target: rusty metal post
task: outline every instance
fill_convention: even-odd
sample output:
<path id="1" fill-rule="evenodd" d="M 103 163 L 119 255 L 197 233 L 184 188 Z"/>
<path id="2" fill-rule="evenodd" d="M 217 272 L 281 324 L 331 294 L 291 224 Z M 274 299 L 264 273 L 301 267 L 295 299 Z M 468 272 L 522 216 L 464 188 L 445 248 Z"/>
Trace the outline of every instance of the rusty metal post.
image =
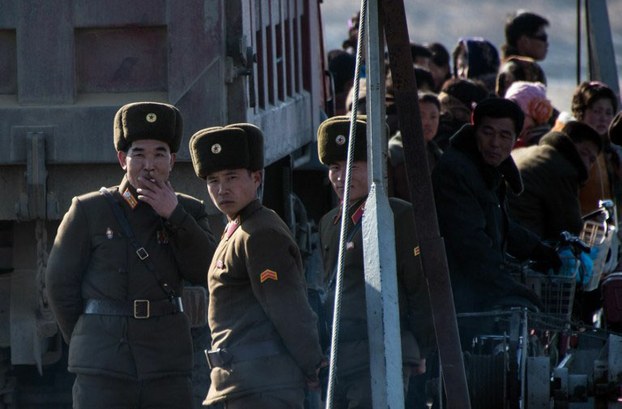
<path id="1" fill-rule="evenodd" d="M 405 162 L 409 184 L 410 197 L 414 210 L 415 223 L 420 246 L 423 269 L 427 277 L 443 377 L 448 409 L 470 409 L 470 402 L 449 275 L 443 240 L 439 233 L 436 211 L 418 105 L 418 92 L 414 72 L 403 0 L 381 0 L 381 11 L 385 35 L 387 43 L 395 97 L 404 147 Z"/>

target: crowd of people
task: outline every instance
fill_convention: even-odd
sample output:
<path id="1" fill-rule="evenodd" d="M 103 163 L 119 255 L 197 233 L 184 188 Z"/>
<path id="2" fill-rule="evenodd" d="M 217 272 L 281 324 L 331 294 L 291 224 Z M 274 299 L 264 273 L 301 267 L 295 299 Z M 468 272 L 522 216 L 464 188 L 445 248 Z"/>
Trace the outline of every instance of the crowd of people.
<path id="1" fill-rule="evenodd" d="M 189 324 L 180 299 L 185 281 L 201 284 L 209 289 L 208 317 L 212 346 L 205 352 L 211 371 L 211 384 L 204 404 L 234 408 L 304 408 L 305 390 L 317 390 L 330 350 L 321 335 L 330 327 L 333 307 L 341 222 L 349 225 L 344 265 L 344 280 L 334 408 L 372 408 L 365 290 L 362 221 L 368 192 L 365 103 L 360 103 L 350 187 L 345 186 L 345 177 L 358 19 L 354 16 L 344 48 L 328 53 L 328 66 L 334 82 L 334 109 L 317 132 L 317 152 L 339 204 L 318 221 L 322 263 L 323 315 L 310 307 L 300 251 L 286 224 L 260 201 L 257 194 L 263 183 L 264 141 L 262 129 L 243 123 L 201 129 L 190 138 L 189 149 L 196 176 L 205 181 L 210 198 L 228 223 L 217 244 L 201 201 L 174 191 L 169 179 L 184 130 L 180 112 L 172 105 L 153 102 L 132 103 L 121 107 L 114 119 L 114 145 L 124 176 L 119 185 L 75 197 L 60 226 L 47 264 L 46 279 L 49 300 L 69 349 L 69 370 L 77 375 L 73 390 L 74 408 L 192 408 L 192 344 Z M 547 57 L 547 19 L 525 11 L 507 21 L 501 56 L 492 42 L 482 38 L 461 38 L 451 54 L 441 43 L 412 45 L 413 66 L 420 91 L 418 103 L 441 235 L 444 239 L 457 312 L 483 311 L 501 306 L 518 306 L 538 310 L 541 302 L 532 290 L 511 277 L 504 263 L 508 256 L 534 260 L 542 271 L 555 271 L 562 263 L 552 243 L 562 231 L 580 232 L 583 215 L 597 208 L 599 199 L 620 199 L 622 123 L 618 97 L 605 83 L 591 82 L 580 83 L 573 96 L 571 113 L 561 114 L 546 97 L 546 77 L 537 63 Z M 425 373 L 436 348 L 427 284 L 414 249 L 417 245 L 400 129 L 388 71 L 386 107 L 390 204 L 394 220 L 397 283 L 404 383 L 409 407 L 426 407 L 418 375 Z M 463 342 L 480 328 L 460 327 Z M 587 296 L 582 317 L 594 308 Z M 350 190 L 348 203 L 343 203 L 345 188 Z M 348 220 L 340 220 L 344 206 Z"/>
<path id="2" fill-rule="evenodd" d="M 500 307 L 519 306 L 538 311 L 542 306 L 540 298 L 512 275 L 508 260 L 531 260 L 533 267 L 546 274 L 558 271 L 562 262 L 554 247 L 563 231 L 579 235 L 583 229 L 584 217 L 597 209 L 601 200 L 610 199 L 620 204 L 622 184 L 620 135 L 622 131 L 622 115 L 618 113 L 620 98 L 608 85 L 599 81 L 584 81 L 577 86 L 569 102 L 571 112 L 560 112 L 547 97 L 547 78 L 539 63 L 547 57 L 549 20 L 535 13 L 520 11 L 509 17 L 505 25 L 505 43 L 498 50 L 489 40 L 479 37 L 460 38 L 451 52 L 440 43 L 423 44 L 411 43 L 412 60 L 419 96 L 418 103 L 440 230 L 445 242 L 450 277 L 457 313 L 484 311 Z M 410 200 L 401 135 L 392 93 L 391 72 L 387 67 L 385 106 L 389 128 L 388 143 L 388 163 L 389 195 L 406 201 Z M 592 326 L 594 314 L 601 306 L 600 290 L 582 291 L 579 282 L 571 318 Z M 356 39 L 351 32 L 345 48 L 329 53 L 329 66 L 333 55 L 354 61 Z M 462 343 L 467 345 L 482 328 L 461 324 L 460 329 Z M 350 94 L 345 105 L 336 104 L 336 113 L 350 112 L 352 104 Z M 352 91 L 353 76 L 340 92 Z M 359 114 L 365 114 L 365 104 L 359 101 Z M 352 17 L 352 26 L 356 26 L 357 14 Z"/>

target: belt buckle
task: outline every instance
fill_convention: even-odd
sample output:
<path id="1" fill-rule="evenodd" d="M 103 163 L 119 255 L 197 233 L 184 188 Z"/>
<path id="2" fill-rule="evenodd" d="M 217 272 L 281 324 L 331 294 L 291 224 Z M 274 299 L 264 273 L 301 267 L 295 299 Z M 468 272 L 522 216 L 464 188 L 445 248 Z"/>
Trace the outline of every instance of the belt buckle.
<path id="1" fill-rule="evenodd" d="M 209 368 L 212 369 L 218 367 L 227 367 L 232 360 L 233 356 L 224 348 L 219 348 L 215 350 L 206 350 L 204 351 Z"/>
<path id="2" fill-rule="evenodd" d="M 215 363 L 212 362 L 211 357 L 213 352 L 207 349 L 204 350 L 205 355 L 208 365 L 209 368 L 212 369 L 216 367 Z"/>
<path id="3" fill-rule="evenodd" d="M 141 261 L 142 261 L 149 257 L 149 255 L 145 248 L 143 247 L 140 248 L 136 250 L 136 252 L 137 255 Z"/>
<path id="4" fill-rule="evenodd" d="M 133 317 L 136 319 L 146 319 L 150 318 L 150 300 L 138 299 L 140 300 L 134 300 L 133 305 Z"/>

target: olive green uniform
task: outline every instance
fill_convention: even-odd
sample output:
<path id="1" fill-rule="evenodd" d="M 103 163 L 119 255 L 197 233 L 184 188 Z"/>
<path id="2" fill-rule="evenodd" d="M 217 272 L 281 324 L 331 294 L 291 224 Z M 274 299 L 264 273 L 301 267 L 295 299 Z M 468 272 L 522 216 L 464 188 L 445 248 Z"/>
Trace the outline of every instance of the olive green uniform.
<path id="1" fill-rule="evenodd" d="M 364 209 L 364 200 L 360 200 L 349 208 L 348 228 L 349 232 L 356 228 L 355 234 L 346 246 L 342 284 L 341 312 L 337 366 L 337 386 L 335 399 L 336 407 L 371 407 L 371 391 L 369 369 L 369 355 L 365 290 L 363 246 L 361 226 Z M 414 251 L 415 243 L 415 231 L 411 205 L 401 199 L 389 198 L 394 217 L 395 238 L 400 319 L 401 325 L 403 362 L 406 367 L 417 364 L 418 360 L 427 356 L 434 347 L 434 331 L 427 287 L 424 277 L 416 272 Z M 341 213 L 339 206 L 323 216 L 320 222 L 320 235 L 324 269 L 324 283 L 327 293 L 326 304 L 327 316 L 331 317 L 335 296 L 335 275 L 339 248 Z"/>
<path id="2" fill-rule="evenodd" d="M 205 283 L 205 275 L 215 247 L 204 207 L 200 200 L 178 193 L 178 204 L 168 220 L 163 220 L 148 204 L 137 201 L 135 191 L 124 177 L 120 187 L 109 188 L 114 200 L 119 205 L 130 224 L 137 241 L 145 248 L 156 272 L 151 271 L 139 258 L 112 211 L 111 204 L 105 196 L 97 192 L 75 197 L 59 228 L 47 265 L 46 280 L 49 301 L 64 338 L 69 344 L 69 371 L 77 374 L 94 375 L 137 381 L 151 380 L 171 376 L 190 376 L 193 364 L 193 352 L 188 318 L 182 313 L 173 313 L 142 319 L 127 316 L 84 313 L 87 300 L 110 300 L 130 303 L 134 300 L 167 301 L 167 295 L 159 284 L 155 274 L 171 286 L 177 295 L 181 295 L 183 279 L 196 283 Z M 127 190 L 131 195 L 125 201 L 120 193 Z M 97 397 L 93 395 L 94 406 Z"/>
<path id="3" fill-rule="evenodd" d="M 217 248 L 208 273 L 208 284 L 210 297 L 209 312 L 209 323 L 212 333 L 212 352 L 225 362 L 212 362 L 211 385 L 205 404 L 210 404 L 224 400 L 227 405 L 233 405 L 236 400 L 260 399 L 262 393 L 281 394 L 283 401 L 294 392 L 290 408 L 302 404 L 302 394 L 306 379 L 316 379 L 315 371 L 322 359 L 317 332 L 317 320 L 308 303 L 300 254 L 288 228 L 276 213 L 262 206 L 257 199 L 245 207 L 236 219 L 238 224 L 225 232 Z M 226 352 L 226 358 L 221 357 L 219 352 Z M 257 402 L 252 407 L 264 407 Z"/>

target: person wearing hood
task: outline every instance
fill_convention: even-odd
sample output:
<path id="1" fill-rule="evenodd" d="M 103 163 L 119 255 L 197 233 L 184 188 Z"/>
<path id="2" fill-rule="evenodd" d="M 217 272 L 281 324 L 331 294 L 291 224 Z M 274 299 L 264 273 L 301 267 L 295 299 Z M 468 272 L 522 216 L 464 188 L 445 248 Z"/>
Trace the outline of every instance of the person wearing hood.
<path id="1" fill-rule="evenodd" d="M 467 38 L 460 38 L 452 53 L 454 76 L 456 78 L 465 78 L 482 81 L 491 95 L 495 90 L 496 77 L 500 66 L 500 61 L 499 54 L 495 46 L 489 41 L 480 37 L 471 37 Z"/>
<path id="2" fill-rule="evenodd" d="M 552 131 L 543 136 L 538 145 L 514 150 L 512 156 L 521 174 L 525 188 L 521 195 L 509 194 L 510 215 L 519 223 L 544 239 L 556 240 L 562 231 L 579 234 L 583 225 L 579 200 L 579 188 L 587 179 L 589 173 L 603 147 L 602 140 L 596 131 L 586 124 L 575 121 L 569 121 L 560 132 Z"/>
<path id="3" fill-rule="evenodd" d="M 445 240 L 446 252 L 455 303 L 457 312 L 485 311 L 500 306 L 515 306 L 536 307 L 541 303 L 534 292 L 514 279 L 505 265 L 507 253 L 519 259 L 531 259 L 539 262 L 544 269 L 558 269 L 561 264 L 558 254 L 552 247 L 540 241 L 538 237 L 510 219 L 507 212 L 506 185 L 516 193 L 522 192 L 522 184 L 519 171 L 510 154 L 523 125 L 524 115 L 520 107 L 512 101 L 501 98 L 488 98 L 479 103 L 474 109 L 472 123 L 464 125 L 452 138 L 449 149 L 440 158 L 432 174 L 432 181 L 440 231 Z M 468 340 L 461 326 L 461 338 Z"/>
<path id="4" fill-rule="evenodd" d="M 541 137 L 551 129 L 550 122 L 554 109 L 546 94 L 546 87 L 543 83 L 537 82 L 515 81 L 508 89 L 505 95 L 505 98 L 517 103 L 523 111 L 525 118 L 523 128 L 517 139 L 514 148 L 516 148 L 533 145 L 537 145 Z"/>

